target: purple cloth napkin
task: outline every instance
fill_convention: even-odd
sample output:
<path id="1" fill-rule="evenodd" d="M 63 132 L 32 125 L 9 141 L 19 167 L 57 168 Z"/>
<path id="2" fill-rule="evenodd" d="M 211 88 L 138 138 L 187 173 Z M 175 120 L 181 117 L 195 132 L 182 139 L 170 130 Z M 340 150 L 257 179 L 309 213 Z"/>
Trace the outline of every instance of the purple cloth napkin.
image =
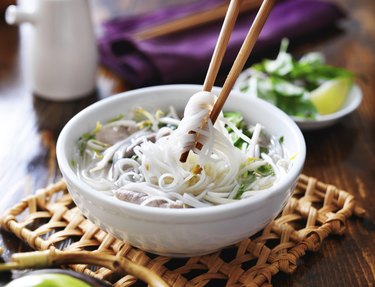
<path id="1" fill-rule="evenodd" d="M 221 4 L 223 0 L 206 0 L 178 7 L 171 7 L 159 10 L 149 14 L 131 18 L 120 18 L 112 20 L 104 24 L 104 33 L 98 42 L 102 63 L 121 77 L 134 87 L 139 87 L 159 84 L 180 83 L 186 83 L 194 79 L 204 79 L 222 23 L 220 22 L 166 36 L 140 41 L 136 41 L 131 38 L 131 33 L 153 25 L 187 15 L 199 10 L 203 10 Z M 258 39 L 251 56 L 260 56 L 267 48 L 278 46 L 282 38 L 286 37 L 292 40 L 313 33 L 329 26 L 344 16 L 341 10 L 332 3 L 316 0 L 285 0 L 275 5 Z M 255 16 L 256 10 L 240 16 L 231 37 L 223 62 L 222 67 L 229 68 L 232 64 Z"/>

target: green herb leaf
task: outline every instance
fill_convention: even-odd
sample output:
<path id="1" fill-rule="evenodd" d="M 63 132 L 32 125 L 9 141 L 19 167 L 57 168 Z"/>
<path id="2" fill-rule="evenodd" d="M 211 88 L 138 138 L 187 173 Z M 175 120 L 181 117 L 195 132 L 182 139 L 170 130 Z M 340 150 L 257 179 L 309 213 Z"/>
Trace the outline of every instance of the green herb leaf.
<path id="1" fill-rule="evenodd" d="M 314 106 L 309 99 L 306 99 L 302 97 L 298 98 L 299 97 L 279 97 L 278 100 L 277 106 L 288 114 L 291 115 L 298 117 L 308 118 L 313 119 L 317 114 L 317 112 Z"/>
<path id="2" fill-rule="evenodd" d="M 224 117 L 229 121 L 232 123 L 238 128 L 242 125 L 240 124 L 245 120 L 240 112 L 224 112 Z"/>
<path id="3" fill-rule="evenodd" d="M 120 114 L 108 120 L 107 123 L 110 123 L 118 121 L 124 118 L 124 115 L 122 114 Z"/>
<path id="4" fill-rule="evenodd" d="M 237 191 L 237 192 L 234 198 L 235 199 L 239 200 L 244 192 L 245 192 L 245 188 L 244 184 L 241 184 L 238 190 Z"/>
<path id="5" fill-rule="evenodd" d="M 296 85 L 285 80 L 277 78 L 271 78 L 272 83 L 274 91 L 279 95 L 281 96 L 292 97 L 302 97 L 306 90 L 302 87 Z"/>
<path id="6" fill-rule="evenodd" d="M 274 90 L 271 78 L 269 78 L 264 80 L 260 79 L 257 79 L 257 96 L 275 105 L 277 105 L 277 97 L 278 97 Z"/>
<path id="7" fill-rule="evenodd" d="M 275 174 L 274 173 L 272 166 L 270 164 L 266 164 L 261 166 L 256 169 L 256 173 L 262 176 L 262 177 L 267 176 Z"/>
<path id="8" fill-rule="evenodd" d="M 241 113 L 237 112 L 224 112 L 224 117 L 237 127 L 243 134 L 250 138 L 252 137 L 252 134 L 247 127 L 244 119 Z M 225 126 L 231 138 L 233 145 L 237 147 L 238 148 L 242 148 L 243 144 L 247 144 L 246 142 L 235 133 L 233 131 L 229 126 Z"/>
<path id="9" fill-rule="evenodd" d="M 270 74 L 274 74 L 280 76 L 284 76 L 290 73 L 293 69 L 293 60 L 291 55 L 286 52 L 289 42 L 287 39 L 283 39 L 281 43 L 281 45 L 279 53 L 276 59 L 274 60 L 266 60 L 264 64 L 265 71 Z"/>
<path id="10" fill-rule="evenodd" d="M 95 139 L 95 135 L 91 133 L 84 133 L 78 140 L 78 148 L 81 156 L 83 156 L 85 150 L 87 145 L 87 142 L 92 139 Z"/>
<path id="11" fill-rule="evenodd" d="M 326 62 L 325 61 L 323 54 L 318 52 L 312 52 L 305 54 L 303 57 L 302 56 L 298 62 L 300 65 L 313 66 L 317 66 L 322 65 Z"/>

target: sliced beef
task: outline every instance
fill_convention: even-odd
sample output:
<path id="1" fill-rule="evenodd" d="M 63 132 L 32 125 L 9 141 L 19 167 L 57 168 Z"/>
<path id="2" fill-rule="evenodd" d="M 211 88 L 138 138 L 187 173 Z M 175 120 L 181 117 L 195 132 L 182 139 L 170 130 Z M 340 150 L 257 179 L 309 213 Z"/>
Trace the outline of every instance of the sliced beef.
<path id="1" fill-rule="evenodd" d="M 140 204 L 146 200 L 148 200 L 153 197 L 145 193 L 131 191 L 123 188 L 114 191 L 114 196 L 120 200 L 140 205 Z M 180 202 L 169 202 L 165 200 L 157 198 L 154 199 L 156 200 L 150 200 L 147 204 L 147 206 L 166 208 L 183 208 L 183 204 Z"/>
<path id="2" fill-rule="evenodd" d="M 113 127 L 103 127 L 96 135 L 96 139 L 104 143 L 106 143 L 112 145 L 119 141 L 120 141 L 128 137 L 132 134 L 137 130 L 135 127 L 125 126 L 117 126 Z"/>

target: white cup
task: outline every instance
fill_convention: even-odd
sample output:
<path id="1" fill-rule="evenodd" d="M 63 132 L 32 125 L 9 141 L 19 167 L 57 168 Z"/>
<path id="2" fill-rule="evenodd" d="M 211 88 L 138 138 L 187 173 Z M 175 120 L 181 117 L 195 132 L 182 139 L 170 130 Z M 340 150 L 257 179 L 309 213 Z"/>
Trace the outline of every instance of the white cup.
<path id="1" fill-rule="evenodd" d="M 34 26 L 33 43 L 29 55 L 32 59 L 28 59 L 30 64 L 29 75 L 34 93 L 41 97 L 52 100 L 70 100 L 82 97 L 87 95 L 94 91 L 96 85 L 97 55 L 97 49 L 94 31 L 90 13 L 90 8 L 87 0 L 38 0 L 35 11 L 26 11 L 19 7 L 13 5 L 8 7 L 5 17 L 8 24 L 18 24 L 28 22 Z"/>

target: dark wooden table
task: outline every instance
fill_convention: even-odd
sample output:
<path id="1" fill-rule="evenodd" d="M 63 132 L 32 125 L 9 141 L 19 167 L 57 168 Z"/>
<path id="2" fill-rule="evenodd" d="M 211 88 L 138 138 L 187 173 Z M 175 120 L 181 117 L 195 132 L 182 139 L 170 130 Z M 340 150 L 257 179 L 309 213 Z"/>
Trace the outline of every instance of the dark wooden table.
<path id="1" fill-rule="evenodd" d="M 348 0 L 336 0 L 348 14 L 347 19 L 343 21 L 338 28 L 302 40 L 292 46 L 292 52 L 297 56 L 309 51 L 322 51 L 330 64 L 342 66 L 364 76 L 364 80 L 358 82 L 364 93 L 363 101 L 358 110 L 333 127 L 317 131 L 303 133 L 307 143 L 307 158 L 303 172 L 324 182 L 333 184 L 352 193 L 356 198 L 359 204 L 367 210 L 366 219 L 352 218 L 349 223 L 346 235 L 342 237 L 331 237 L 326 240 L 319 252 L 305 256 L 296 273 L 292 275 L 278 274 L 273 281 L 274 286 L 375 286 L 375 93 L 375 2 L 371 0 L 352 1 Z M 98 88 L 96 93 L 80 100 L 60 103 L 44 100 L 32 95 L 25 74 L 24 63 L 27 47 L 27 31 L 9 26 L 0 19 L 0 213 L 28 194 L 58 179 L 60 175 L 55 160 L 54 147 L 56 139 L 63 125 L 77 112 L 91 103 L 126 89 L 116 78 L 107 73 L 100 72 L 98 76 Z M 22 249 L 22 245 L 14 236 L 2 231 L 0 237 L 0 246 L 6 247 L 2 258 L 8 259 L 11 253 Z M 5 275 L 0 275 L 2 284 L 8 280 Z"/>

